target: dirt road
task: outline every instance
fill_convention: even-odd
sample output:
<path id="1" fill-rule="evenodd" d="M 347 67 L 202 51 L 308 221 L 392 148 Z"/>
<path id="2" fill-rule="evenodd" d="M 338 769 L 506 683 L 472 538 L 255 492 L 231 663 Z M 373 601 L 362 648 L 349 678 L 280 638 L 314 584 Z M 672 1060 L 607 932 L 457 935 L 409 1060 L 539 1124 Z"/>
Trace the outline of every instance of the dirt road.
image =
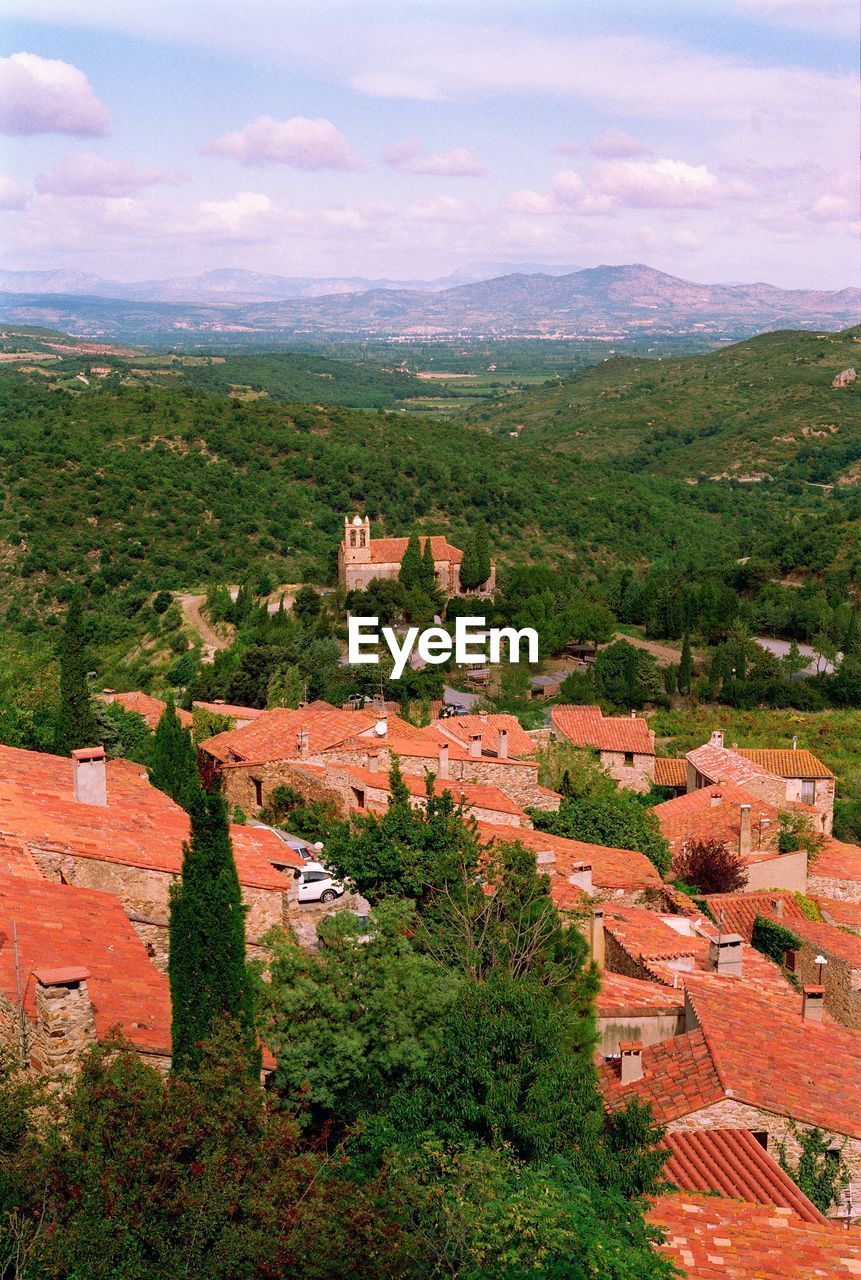
<path id="1" fill-rule="evenodd" d="M 202 615 L 201 608 L 206 599 L 205 595 L 196 595 L 188 593 L 181 593 L 176 596 L 186 621 L 199 635 L 202 641 L 202 661 L 212 662 L 217 651 L 227 648 L 231 642 L 232 637 L 224 623 L 225 635 L 220 634 Z"/>

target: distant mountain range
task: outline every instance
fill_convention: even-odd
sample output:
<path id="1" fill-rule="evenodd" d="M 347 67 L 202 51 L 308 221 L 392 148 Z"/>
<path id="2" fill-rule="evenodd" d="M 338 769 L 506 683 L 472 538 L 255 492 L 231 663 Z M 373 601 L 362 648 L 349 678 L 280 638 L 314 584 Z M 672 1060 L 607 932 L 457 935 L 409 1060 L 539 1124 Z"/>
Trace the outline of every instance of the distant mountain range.
<path id="1" fill-rule="evenodd" d="M 732 285 L 699 285 L 637 264 L 568 271 L 562 268 L 510 273 L 461 283 L 448 280 L 417 282 L 370 281 L 358 278 L 285 278 L 228 268 L 186 278 L 122 285 L 85 274 L 60 272 L 0 273 L 0 319 L 16 323 L 48 326 L 92 337 L 111 336 L 128 340 L 187 340 L 193 335 L 275 338 L 463 338 L 540 337 L 644 339 L 693 334 L 722 341 L 780 328 L 844 328 L 858 322 L 861 311 L 861 290 L 785 290 L 763 283 Z"/>

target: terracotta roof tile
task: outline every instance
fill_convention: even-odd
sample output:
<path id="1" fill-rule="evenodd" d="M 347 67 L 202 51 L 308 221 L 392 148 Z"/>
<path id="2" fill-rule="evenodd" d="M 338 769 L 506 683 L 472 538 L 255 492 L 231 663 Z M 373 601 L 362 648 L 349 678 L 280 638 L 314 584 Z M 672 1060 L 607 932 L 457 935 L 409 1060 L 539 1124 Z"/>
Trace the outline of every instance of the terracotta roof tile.
<path id="1" fill-rule="evenodd" d="M 143 767 L 124 760 L 107 761 L 107 807 L 82 804 L 74 799 L 72 760 L 0 745 L 0 848 L 29 851 L 45 849 L 176 874 L 180 873 L 183 841 L 189 837 L 189 816 L 168 797 L 150 784 Z M 268 858 L 275 853 L 283 864 L 286 846 L 272 833 L 261 828 L 232 825 L 231 835 L 240 882 L 248 886 L 284 890 L 285 880 L 272 866 Z"/>
<path id="2" fill-rule="evenodd" d="M 11 942 L 15 925 L 25 1010 L 31 1020 L 36 1016 L 34 969 L 54 970 L 80 968 L 89 972 L 88 987 L 93 1007 L 97 1034 L 101 1039 L 116 1023 L 139 1049 L 166 1054 L 170 1052 L 170 1002 L 168 978 L 156 969 L 115 896 L 110 894 L 41 880 L 27 879 L 0 872 L 0 989 L 9 1000 L 17 1001 L 14 949 Z"/>
<path id="3" fill-rule="evenodd" d="M 737 846 L 740 832 L 740 809 L 743 804 L 750 805 L 752 847 L 754 851 L 767 845 L 778 829 L 779 809 L 733 783 L 725 782 L 692 791 L 655 805 L 654 810 L 664 835 L 671 845 L 677 847 L 689 839 L 714 839 Z M 791 802 L 786 807 L 817 817 L 816 811 L 809 806 Z"/>
<path id="4" fill-rule="evenodd" d="M 258 708 L 248 707 L 226 703 L 222 701 L 207 702 L 203 701 L 194 701 L 192 706 L 214 714 L 236 720 L 241 719 L 250 721 L 255 720 L 264 715 L 265 711 Z"/>
<path id="5" fill-rule="evenodd" d="M 557 705 L 552 708 L 551 717 L 554 725 L 560 733 L 576 746 L 591 747 L 599 750 L 643 754 L 654 756 L 654 742 L 645 719 L 638 717 L 605 717 L 599 706 Z"/>
<path id="6" fill-rule="evenodd" d="M 107 703 L 117 703 L 128 711 L 133 712 L 141 716 L 153 731 L 156 727 L 159 720 L 166 707 L 166 702 L 151 696 L 141 691 L 131 691 L 108 694 L 97 694 L 98 698 Z M 176 712 L 182 726 L 186 728 L 192 728 L 193 719 L 192 714 L 181 708 L 177 708 Z"/>
<path id="7" fill-rule="evenodd" d="M 833 774 L 811 751 L 798 749 L 792 750 L 758 749 L 738 748 L 734 752 L 764 769 L 769 773 L 782 778 L 833 778 Z"/>
<path id="8" fill-rule="evenodd" d="M 299 753 L 297 734 L 304 731 L 309 733 L 307 754 L 315 755 L 373 727 L 376 716 L 365 711 L 344 711 L 320 700 L 298 709 L 278 708 L 263 713 L 247 726 L 218 734 L 202 743 L 200 748 L 223 762 L 232 758 L 242 761 L 262 762 L 270 760 L 295 758 Z"/>
<path id="9" fill-rule="evenodd" d="M 484 714 L 450 717 L 434 723 L 434 727 L 447 736 L 455 737 L 462 745 L 469 746 L 471 735 L 481 734 L 481 748 L 483 752 L 496 753 L 498 749 L 499 734 L 501 730 L 507 732 L 509 754 L 513 756 L 533 756 L 536 751 L 536 743 L 524 730 L 515 716 L 501 713 Z"/>
<path id="10" fill-rule="evenodd" d="M 682 989 L 671 989 L 654 982 L 630 977 L 605 970 L 601 975 L 601 987 L 596 1000 L 596 1013 L 599 1018 L 626 1016 L 646 1016 L 666 1013 L 671 1010 L 681 1012 L 684 1008 L 684 994 Z"/>
<path id="11" fill-rule="evenodd" d="M 820 896 L 816 900 L 825 919 L 835 924 L 851 929 L 855 932 L 861 931 L 861 902 L 844 901 Z"/>
<path id="12" fill-rule="evenodd" d="M 644 1047 L 642 1051 L 643 1074 L 641 1079 L 623 1086 L 620 1079 L 619 1059 L 609 1059 L 598 1064 L 599 1081 L 610 1111 L 624 1109 L 633 1096 L 650 1105 L 657 1124 L 666 1124 L 723 1100 L 725 1093 L 702 1032 L 694 1030 L 660 1043 Z"/>
<path id="13" fill-rule="evenodd" d="M 664 757 L 655 757 L 655 769 L 654 782 L 656 786 L 673 787 L 686 787 L 687 775 L 687 760 Z"/>
<path id="14" fill-rule="evenodd" d="M 680 1131 L 667 1134 L 659 1144 L 670 1153 L 662 1174 L 684 1192 L 711 1192 L 752 1203 L 774 1205 L 790 1209 L 806 1222 L 825 1224 L 827 1219 L 796 1185 L 750 1131 L 745 1129 L 711 1129 L 699 1131 Z"/>
<path id="15" fill-rule="evenodd" d="M 453 779 L 444 779 L 436 777 L 434 783 L 434 794 L 441 797 L 446 791 L 450 793 L 455 803 L 459 803 L 462 796 L 466 808 L 480 808 L 514 815 L 528 822 L 528 816 L 523 809 L 496 787 L 463 782 Z M 383 770 L 373 771 L 350 765 L 333 766 L 365 786 L 381 789 L 388 793 L 388 774 Z M 425 777 L 411 774 L 402 774 L 403 780 L 411 796 L 425 798 L 427 793 Z M 507 826 L 506 830 L 510 832 L 513 828 Z"/>
<path id="16" fill-rule="evenodd" d="M 394 537 L 392 538 L 374 538 L 370 539 L 371 563 L 400 563 L 406 550 L 409 541 L 408 537 Z M 446 561 L 456 564 L 461 564 L 463 552 L 449 544 L 443 536 L 430 535 L 432 553 L 435 561 Z M 423 535 L 419 540 L 423 552 L 426 539 Z"/>
<path id="17" fill-rule="evenodd" d="M 687 1192 L 659 1198 L 650 1209 L 649 1220 L 666 1232 L 666 1242 L 659 1247 L 681 1267 L 688 1280 L 848 1280 L 861 1275 L 861 1239 L 857 1231 L 848 1231 L 841 1225 L 806 1222 L 789 1208 L 760 1205 Z"/>
<path id="18" fill-rule="evenodd" d="M 753 779 L 771 776 L 766 768 L 732 750 L 709 743 L 687 753 L 686 759 L 691 762 L 701 775 L 713 783 L 730 783 L 741 786 Z"/>
<path id="19" fill-rule="evenodd" d="M 861 970 L 861 937 L 838 926 L 822 921 L 812 921 L 803 916 L 800 920 L 792 920 L 788 926 L 798 936 L 819 952 L 825 952 L 842 959 L 854 970 Z"/>
<path id="20" fill-rule="evenodd" d="M 631 891 L 661 887 L 661 878 L 653 864 L 641 852 L 601 846 L 557 836 L 531 829 L 520 829 L 516 838 L 529 848 L 539 852 L 553 851 L 556 855 L 555 872 L 566 877 L 578 863 L 591 864 L 593 884 L 598 889 L 621 889 Z M 503 840 L 512 838 L 507 829 L 500 830 L 491 824 L 480 822 L 478 826 L 481 839 L 485 842 L 495 838 Z"/>
<path id="21" fill-rule="evenodd" d="M 841 842 L 828 835 L 823 840 L 810 869 L 810 875 L 820 877 L 861 883 L 861 846 Z"/>
<path id="22" fill-rule="evenodd" d="M 789 929 L 795 929 L 795 922 L 805 918 L 792 893 L 772 892 L 764 893 L 710 895 L 705 899 L 713 915 L 724 931 L 737 933 L 750 943 L 756 917 L 761 916 L 775 920 Z M 778 904 L 782 906 L 778 915 Z"/>

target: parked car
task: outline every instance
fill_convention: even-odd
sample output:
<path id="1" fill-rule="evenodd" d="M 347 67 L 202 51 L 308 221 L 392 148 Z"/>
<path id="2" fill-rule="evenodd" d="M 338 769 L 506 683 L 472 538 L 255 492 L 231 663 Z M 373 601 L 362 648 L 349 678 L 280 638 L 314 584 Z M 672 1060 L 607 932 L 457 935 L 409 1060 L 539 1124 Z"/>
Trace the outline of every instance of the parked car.
<path id="1" fill-rule="evenodd" d="M 334 879 L 331 872 L 318 862 L 308 862 L 302 869 L 299 876 L 298 893 L 298 902 L 319 902 L 328 903 L 343 895 L 346 887 L 339 881 Z"/>

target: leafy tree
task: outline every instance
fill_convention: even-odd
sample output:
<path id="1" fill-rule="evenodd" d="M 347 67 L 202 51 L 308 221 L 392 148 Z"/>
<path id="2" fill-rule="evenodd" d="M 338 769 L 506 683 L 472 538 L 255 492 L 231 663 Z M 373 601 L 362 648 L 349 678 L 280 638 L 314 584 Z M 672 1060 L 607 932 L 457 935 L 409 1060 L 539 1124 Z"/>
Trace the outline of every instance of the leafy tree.
<path id="1" fill-rule="evenodd" d="M 77 589 L 71 597 L 59 651 L 60 672 L 59 697 L 54 736 L 54 749 L 57 754 L 70 755 L 72 750 L 96 744 L 98 732 L 87 681 L 87 657 L 84 639 L 82 594 Z"/>
<path id="2" fill-rule="evenodd" d="M 157 593 L 153 600 L 152 607 L 154 612 L 158 615 L 163 615 L 171 604 L 173 598 L 170 592 L 163 590 Z"/>
<path id="3" fill-rule="evenodd" d="M 252 990 L 245 962 L 245 911 L 231 845 L 227 809 L 224 798 L 217 792 L 201 793 L 191 812 L 191 838 L 183 847 L 182 879 L 171 885 L 169 931 L 169 974 L 173 1016 L 172 1021 L 173 1066 L 176 1071 L 194 1068 L 200 1063 L 203 1047 L 225 1014 L 235 1019 L 246 1036 L 250 1057 L 253 1039 Z"/>
<path id="4" fill-rule="evenodd" d="M 693 673 L 693 660 L 689 634 L 686 630 L 683 639 L 677 682 L 679 692 L 686 695 L 690 693 L 691 689 Z"/>
<path id="5" fill-rule="evenodd" d="M 297 590 L 293 605 L 293 611 L 296 617 L 305 623 L 312 620 L 318 616 L 321 610 L 321 596 L 312 586 L 304 585 Z"/>
<path id="6" fill-rule="evenodd" d="M 482 586 L 489 580 L 491 569 L 490 543 L 486 525 L 482 521 L 476 530 L 474 542 L 475 566 L 475 575 L 478 580 L 476 585 Z"/>
<path id="7" fill-rule="evenodd" d="M 172 696 L 168 696 L 167 702 L 154 732 L 150 754 L 150 781 L 182 807 L 190 812 L 198 801 L 201 788 L 196 752 L 190 731 L 182 726 L 176 711 Z"/>
<path id="8" fill-rule="evenodd" d="M 701 894 L 718 894 L 739 892 L 746 886 L 748 878 L 747 867 L 744 859 L 738 851 L 730 848 L 719 840 L 706 839 L 687 842 L 672 861 L 672 873 L 675 879 L 693 887 Z"/>
<path id="9" fill-rule="evenodd" d="M 598 652 L 593 669 L 593 677 L 596 691 L 600 699 L 616 707 L 630 708 L 641 707 L 645 702 L 659 699 L 662 695 L 662 684 L 655 660 L 647 651 L 638 649 L 621 639 Z"/>
<path id="10" fill-rule="evenodd" d="M 425 537 L 423 546 L 419 584 L 423 592 L 432 596 L 436 590 L 436 575 L 435 564 L 430 537 Z"/>
<path id="11" fill-rule="evenodd" d="M 793 639 L 787 652 L 781 660 L 781 665 L 786 678 L 790 680 L 806 669 L 810 664 L 809 658 L 802 654 L 795 639 Z"/>
<path id="12" fill-rule="evenodd" d="M 783 810 L 778 813 L 778 852 L 788 853 L 803 849 L 807 850 L 809 861 L 812 865 L 823 841 L 823 835 L 817 831 L 811 815 L 795 810 Z"/>
<path id="13" fill-rule="evenodd" d="M 819 1127 L 803 1128 L 790 1121 L 789 1132 L 800 1150 L 794 1160 L 788 1150 L 788 1137 L 778 1144 L 778 1161 L 783 1169 L 803 1192 L 823 1214 L 838 1206 L 842 1195 L 851 1182 L 851 1172 L 843 1156 L 846 1140 L 836 1145 L 835 1140 Z"/>
<path id="14" fill-rule="evenodd" d="M 268 680 L 266 705 L 268 709 L 279 707 L 297 708 L 304 697 L 304 681 L 301 672 L 297 666 L 291 665 L 280 671 L 276 671 Z"/>
<path id="15" fill-rule="evenodd" d="M 534 810 L 530 813 L 537 828 L 557 835 L 605 846 L 637 850 L 649 858 L 663 877 L 670 867 L 669 847 L 653 811 L 643 806 L 632 791 L 608 788 L 588 795 L 564 799 L 556 813 Z"/>
<path id="16" fill-rule="evenodd" d="M 92 705 L 93 713 L 99 728 L 99 739 L 109 757 L 120 757 L 133 760 L 143 764 L 149 764 L 154 735 L 144 718 L 136 713 L 128 710 L 119 703 L 106 704 L 95 700 Z"/>
<path id="17" fill-rule="evenodd" d="M 402 558 L 399 571 L 398 580 L 407 591 L 422 588 L 422 555 L 420 542 L 416 533 L 409 536 L 407 547 Z"/>

